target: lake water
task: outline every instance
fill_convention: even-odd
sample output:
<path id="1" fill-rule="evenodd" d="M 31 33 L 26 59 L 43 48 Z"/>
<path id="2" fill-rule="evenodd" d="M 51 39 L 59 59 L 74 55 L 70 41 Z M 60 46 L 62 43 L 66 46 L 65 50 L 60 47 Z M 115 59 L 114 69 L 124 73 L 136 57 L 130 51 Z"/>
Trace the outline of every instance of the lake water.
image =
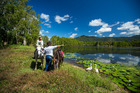
<path id="1" fill-rule="evenodd" d="M 116 63 L 130 65 L 136 65 L 140 66 L 140 48 L 123 48 L 107 47 L 68 47 L 64 47 L 63 51 L 65 52 L 65 61 L 71 62 L 73 64 L 77 64 L 75 63 L 79 60 L 97 60 L 104 63 L 111 63 L 115 64 Z M 78 59 L 71 58 L 74 57 L 78 57 Z M 66 57 L 68 56 L 72 56 L 72 57 Z"/>

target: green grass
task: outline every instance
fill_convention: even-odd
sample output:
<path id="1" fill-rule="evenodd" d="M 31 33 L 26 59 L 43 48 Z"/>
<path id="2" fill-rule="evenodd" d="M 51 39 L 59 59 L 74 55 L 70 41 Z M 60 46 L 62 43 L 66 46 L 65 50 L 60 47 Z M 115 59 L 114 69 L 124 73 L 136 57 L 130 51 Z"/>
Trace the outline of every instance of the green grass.
<path id="1" fill-rule="evenodd" d="M 29 92 L 37 93 L 41 92 L 54 93 L 94 93 L 106 92 L 104 93 L 115 92 L 117 93 L 122 92 L 128 92 L 123 89 L 119 87 L 110 80 L 104 77 L 101 77 L 99 74 L 88 71 L 90 72 L 88 72 L 83 69 L 69 64 L 64 62 L 60 69 L 58 70 L 53 70 L 49 72 L 43 71 L 38 65 L 38 70 L 34 71 L 34 64 L 35 60 L 33 59 L 32 58 L 35 48 L 31 46 L 17 46 L 13 45 L 5 49 L 0 50 L 0 61 L 1 59 L 0 66 L 0 91 L 1 93 L 14 92 Z"/>

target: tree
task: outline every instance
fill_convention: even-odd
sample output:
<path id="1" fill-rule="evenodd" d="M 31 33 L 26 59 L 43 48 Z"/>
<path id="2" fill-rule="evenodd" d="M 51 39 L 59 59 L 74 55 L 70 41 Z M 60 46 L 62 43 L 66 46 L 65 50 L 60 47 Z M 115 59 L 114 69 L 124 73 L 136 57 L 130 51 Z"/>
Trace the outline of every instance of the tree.
<path id="1" fill-rule="evenodd" d="M 44 48 L 46 46 L 48 41 L 49 41 L 49 38 L 47 36 L 43 36 L 42 38 L 44 42 Z"/>
<path id="2" fill-rule="evenodd" d="M 34 10 L 33 11 L 31 6 L 27 6 L 28 0 L 1 0 L 0 3 L 1 4 L 0 11 L 0 27 L 1 25 L 0 32 L 0 45 L 3 46 L 5 41 L 6 42 L 9 44 L 16 44 L 20 42 L 25 44 L 26 41 L 28 45 L 31 44 L 33 44 L 37 39 L 39 35 L 40 28 L 39 23 L 40 25 L 39 16 L 36 16 L 36 14 Z"/>

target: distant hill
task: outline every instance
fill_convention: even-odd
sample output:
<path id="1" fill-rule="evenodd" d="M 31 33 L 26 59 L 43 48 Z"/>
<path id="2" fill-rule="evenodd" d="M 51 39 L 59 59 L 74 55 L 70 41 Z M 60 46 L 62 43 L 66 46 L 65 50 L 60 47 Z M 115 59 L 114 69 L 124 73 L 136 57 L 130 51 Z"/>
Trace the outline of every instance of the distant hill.
<path id="1" fill-rule="evenodd" d="M 74 38 L 80 41 L 88 42 L 97 41 L 129 41 L 136 40 L 140 40 L 140 35 L 136 35 L 131 37 L 102 37 L 88 36 L 83 35 L 79 37 Z"/>

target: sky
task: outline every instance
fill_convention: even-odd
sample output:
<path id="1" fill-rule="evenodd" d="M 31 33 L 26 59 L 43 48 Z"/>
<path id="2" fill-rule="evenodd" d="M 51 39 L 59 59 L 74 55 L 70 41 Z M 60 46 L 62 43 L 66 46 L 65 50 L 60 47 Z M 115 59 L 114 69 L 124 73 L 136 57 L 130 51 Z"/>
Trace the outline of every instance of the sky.
<path id="1" fill-rule="evenodd" d="M 140 0 L 29 0 L 29 1 L 28 5 L 32 6 L 38 16 L 39 13 L 39 18 L 42 23 L 40 24 L 41 28 L 40 31 L 40 35 L 44 36 L 46 35 L 50 38 L 54 35 L 56 35 L 62 37 L 74 38 L 83 35 L 89 36 L 104 37 L 129 37 L 135 35 L 140 35 Z"/>

